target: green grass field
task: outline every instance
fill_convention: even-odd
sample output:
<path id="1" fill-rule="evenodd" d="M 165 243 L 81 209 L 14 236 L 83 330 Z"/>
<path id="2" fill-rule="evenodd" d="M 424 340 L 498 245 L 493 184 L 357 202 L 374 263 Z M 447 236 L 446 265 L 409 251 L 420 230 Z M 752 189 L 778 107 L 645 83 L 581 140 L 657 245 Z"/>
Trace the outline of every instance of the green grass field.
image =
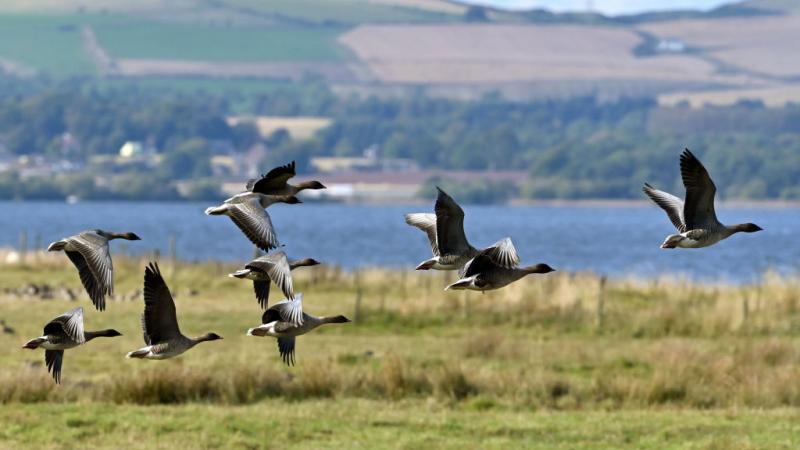
<path id="1" fill-rule="evenodd" d="M 61 77 L 94 73 L 95 68 L 83 48 L 80 27 L 83 19 L 79 16 L 65 15 L 35 15 L 11 14 L 9 15 L 0 15 L 0 57 L 20 63 L 29 68 L 54 76 Z"/>
<path id="2" fill-rule="evenodd" d="M 117 58 L 129 58 L 251 62 L 264 61 L 310 61 L 323 62 L 340 60 L 348 54 L 336 44 L 336 37 L 348 29 L 340 26 L 324 26 L 315 27 L 284 25 L 253 27 L 231 27 L 146 21 L 128 19 L 120 21 L 108 20 L 97 23 L 94 28 L 99 41 L 111 55 Z"/>
<path id="3" fill-rule="evenodd" d="M 201 404 L 174 406 L 140 406 L 104 404 L 55 404 L 13 405 L 0 409 L 0 419 L 5 425 L 0 431 L 0 446 L 7 448 L 65 449 L 77 447 L 99 449 L 138 448 L 186 448 L 207 449 L 308 448 L 396 449 L 400 448 L 485 449 L 521 448 L 546 450 L 559 449 L 638 449 L 717 449 L 721 450 L 792 449 L 800 445 L 800 414 L 794 410 L 747 411 L 743 410 L 713 411 L 662 410 L 656 411 L 570 412 L 535 411 L 506 409 L 482 410 L 466 405 L 449 406 L 418 400 L 393 402 L 359 399 L 326 399 L 299 402 L 271 400 L 248 406 L 230 407 Z"/>
<path id="4" fill-rule="evenodd" d="M 445 20 L 451 15 L 419 9 L 374 4 L 361 0 L 295 0 L 264 3 L 245 0 L 222 2 L 214 7 L 198 3 L 196 10 L 198 17 L 180 19 L 185 10 L 166 4 L 162 5 L 163 15 L 156 14 L 157 4 L 146 8 L 126 10 L 108 6 L 108 14 L 90 5 L 85 13 L 74 13 L 78 6 L 53 10 L 30 8 L 0 8 L 0 40 L 0 58 L 15 64 L 19 73 L 40 73 L 58 78 L 97 73 L 95 67 L 84 47 L 80 28 L 85 25 L 92 25 L 99 42 L 113 58 L 163 59 L 178 60 L 260 62 L 292 62 L 296 61 L 331 62 L 351 59 L 350 53 L 336 42 L 337 37 L 348 30 L 351 25 L 363 22 L 407 22 Z M 259 17 L 268 22 L 249 24 L 235 18 L 245 15 Z M 208 20 L 199 12 L 208 10 Z M 176 20 L 163 20 L 172 16 Z"/>
<path id="5" fill-rule="evenodd" d="M 159 22 L 133 16 L 92 14 L 1 14 L 0 19 L 0 58 L 15 63 L 28 72 L 33 71 L 58 78 L 97 73 L 81 37 L 81 26 L 92 25 L 99 42 L 113 58 L 169 59 L 184 60 L 257 62 L 264 61 L 287 62 L 300 61 L 327 62 L 344 60 L 350 57 L 347 51 L 336 43 L 336 38 L 348 29 L 341 26 L 304 26 L 300 25 L 248 26 L 222 26 L 194 23 Z"/>
<path id="6" fill-rule="evenodd" d="M 224 4 L 230 8 L 243 8 L 267 14 L 305 20 L 315 22 L 332 21 L 353 24 L 368 22 L 391 23 L 446 21 L 461 18 L 454 14 L 409 7 L 404 7 L 385 4 L 377 4 L 368 0 L 274 0 L 267 2 L 256 0 L 225 0 Z"/>
<path id="7" fill-rule="evenodd" d="M 95 312 L 85 297 L 73 303 L 57 295 L 44 300 L 18 292 L 31 282 L 80 289 L 76 275 L 57 254 L 38 262 L 36 274 L 26 266 L 5 266 L 0 276 L 0 308 L 6 323 L 16 329 L 16 335 L 0 334 L 0 423 L 0 448 L 70 448 L 76 442 L 90 448 L 171 448 L 194 438 L 197 448 L 270 448 L 292 443 L 301 448 L 458 448 L 672 448 L 727 449 L 795 448 L 798 444 L 800 393 L 800 343 L 800 288 L 797 280 L 767 276 L 763 284 L 753 286 L 697 285 L 676 280 L 635 281 L 611 280 L 604 285 L 594 275 L 561 273 L 530 278 L 493 294 L 441 292 L 448 275 L 374 271 L 346 274 L 323 266 L 296 272 L 295 289 L 305 293 L 305 310 L 318 315 L 344 313 L 355 322 L 329 326 L 297 339 L 297 366 L 288 368 L 279 360 L 275 340 L 244 336 L 246 329 L 259 323 L 260 313 L 248 283 L 225 276 L 234 266 L 217 264 L 162 266 L 175 297 L 182 331 L 192 336 L 214 330 L 226 339 L 203 344 L 178 358 L 166 361 L 127 360 L 124 354 L 143 345 L 139 327 L 142 299 L 111 301 L 106 312 Z M 66 352 L 61 386 L 55 386 L 42 364 L 44 353 L 20 349 L 51 318 L 80 304 L 86 309 L 86 329 L 115 328 L 125 336 L 99 340 Z M 117 259 L 117 294 L 127 298 L 140 286 L 144 261 Z"/>

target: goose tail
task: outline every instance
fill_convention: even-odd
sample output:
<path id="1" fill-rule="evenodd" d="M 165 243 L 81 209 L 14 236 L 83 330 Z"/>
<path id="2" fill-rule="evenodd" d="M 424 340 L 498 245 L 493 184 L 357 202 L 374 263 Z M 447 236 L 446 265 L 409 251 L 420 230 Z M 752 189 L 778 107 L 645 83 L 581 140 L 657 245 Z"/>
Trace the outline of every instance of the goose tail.
<path id="1" fill-rule="evenodd" d="M 48 246 L 47 251 L 60 251 L 65 249 L 66 243 L 65 241 L 57 241 L 52 243 Z"/>
<path id="2" fill-rule="evenodd" d="M 226 209 L 225 205 L 220 205 L 222 206 L 210 207 L 205 210 L 205 214 L 208 215 L 223 215 Z"/>
<path id="3" fill-rule="evenodd" d="M 472 284 L 473 280 L 472 278 L 463 278 L 449 285 L 444 289 L 445 291 L 450 290 L 462 290 L 467 289 Z"/>
<path id="4" fill-rule="evenodd" d="M 149 353 L 149 349 L 141 349 L 127 353 L 126 358 L 136 358 L 140 359 L 145 358 L 145 356 Z"/>
<path id="5" fill-rule="evenodd" d="M 266 336 L 267 331 L 263 328 L 259 327 L 254 327 L 256 328 L 249 328 L 247 332 L 247 336 L 254 336 L 261 337 Z"/>

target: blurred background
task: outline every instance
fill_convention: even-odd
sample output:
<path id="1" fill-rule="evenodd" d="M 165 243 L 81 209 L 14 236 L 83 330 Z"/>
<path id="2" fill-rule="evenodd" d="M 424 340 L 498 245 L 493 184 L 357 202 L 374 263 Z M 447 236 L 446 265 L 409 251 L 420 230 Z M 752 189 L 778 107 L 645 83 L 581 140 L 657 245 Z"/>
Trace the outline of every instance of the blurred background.
<path id="1" fill-rule="evenodd" d="M 1 0 L 0 5 L 0 419 L 0 449 L 236 448 L 493 449 L 673 449 L 739 450 L 800 448 L 800 244 L 800 2 L 793 0 L 138 0 Z M 290 259 L 313 257 L 324 264 L 293 271 L 293 284 L 310 315 L 346 315 L 353 323 L 321 328 L 297 339 L 297 366 L 285 367 L 273 341 L 244 335 L 262 318 L 250 283 L 226 276 L 251 259 L 254 248 L 227 218 L 204 216 L 204 209 L 243 189 L 247 179 L 295 160 L 300 180 L 320 180 L 328 189 L 301 192 L 302 205 L 274 205 L 267 210 Z M 525 265 L 543 262 L 557 269 L 488 293 L 443 291 L 456 273 L 412 270 L 432 253 L 425 234 L 403 223 L 404 213 L 432 211 L 437 184 L 464 206 L 466 234 L 476 248 L 510 235 Z M 717 185 L 717 214 L 724 223 L 754 222 L 765 229 L 698 250 L 661 250 L 658 245 L 675 230 L 663 212 L 640 192 L 644 182 L 683 196 L 677 157 L 687 146 L 703 161 Z M 176 304 L 181 329 L 189 336 L 211 331 L 225 337 L 167 361 L 125 360 L 126 352 L 141 347 L 142 269 L 151 260 L 159 261 Z M 142 241 L 112 243 L 116 287 L 105 312 L 94 311 L 67 256 L 43 251 L 50 242 L 93 228 L 136 233 Z M 19 348 L 55 316 L 82 305 L 88 331 L 112 327 L 123 334 L 66 351 L 61 385 L 53 383 L 41 352 Z M 282 298 L 273 286 L 270 303 Z"/>
<path id="2" fill-rule="evenodd" d="M 343 203 L 340 209 L 309 209 L 309 217 L 287 212 L 289 220 L 313 225 L 325 221 L 341 231 L 338 240 L 353 234 L 346 204 L 429 205 L 438 184 L 464 204 L 551 205 L 585 200 L 597 207 L 589 214 L 576 210 L 500 209 L 510 216 L 526 216 L 515 239 L 538 241 L 541 230 L 526 234 L 543 215 L 586 224 L 586 241 L 616 249 L 630 240 L 655 247 L 672 228 L 655 206 L 630 213 L 621 205 L 644 204 L 642 182 L 682 194 L 676 156 L 688 146 L 706 163 L 719 188 L 719 199 L 752 209 L 722 215 L 723 221 L 755 221 L 774 232 L 783 251 L 797 215 L 774 209 L 800 200 L 800 66 L 795 46 L 800 40 L 800 5 L 788 0 L 585 1 L 483 0 L 218 0 L 141 1 L 67 0 L 30 2 L 4 1 L 0 12 L 0 198 L 17 201 L 42 200 L 55 202 L 48 209 L 66 225 L 56 231 L 36 204 L 5 220 L 0 245 L 19 247 L 24 232 L 27 249 L 84 227 L 109 226 L 66 204 L 84 201 L 113 201 L 107 216 L 138 228 L 157 228 L 180 210 L 176 235 L 229 232 L 228 224 L 191 215 L 204 207 L 168 208 L 162 218 L 152 204 L 139 205 L 143 212 L 135 215 L 116 201 L 217 201 L 241 190 L 246 179 L 296 159 L 300 179 L 320 179 L 329 189 L 304 194 L 305 200 Z M 752 271 L 732 262 L 725 275 L 749 277 L 770 267 L 795 268 L 796 253 L 776 251 L 754 238 L 746 252 L 767 249 Z M 392 249 L 368 264 L 399 266 L 416 262 L 411 230 Z M 477 207 L 466 224 L 482 246 L 497 240 L 498 224 Z M 618 260 L 611 272 L 679 270 L 696 260 L 695 273 L 710 265 L 705 260 L 679 258 L 644 269 Z M 390 230 L 407 207 L 388 209 L 376 206 L 358 214 L 378 230 Z M 200 249 L 178 236 L 184 258 L 235 257 L 246 251 L 244 245 L 223 250 Z M 569 268 L 599 270 L 595 255 L 553 245 Z M 621 217 L 643 234 L 641 239 L 613 235 Z M 327 256 L 345 267 L 365 263 L 333 249 Z M 167 239 L 154 232 L 149 244 L 167 252 Z M 376 234 L 362 233 L 365 243 L 380 242 Z M 605 225 L 592 225 L 594 217 L 607 218 Z"/>

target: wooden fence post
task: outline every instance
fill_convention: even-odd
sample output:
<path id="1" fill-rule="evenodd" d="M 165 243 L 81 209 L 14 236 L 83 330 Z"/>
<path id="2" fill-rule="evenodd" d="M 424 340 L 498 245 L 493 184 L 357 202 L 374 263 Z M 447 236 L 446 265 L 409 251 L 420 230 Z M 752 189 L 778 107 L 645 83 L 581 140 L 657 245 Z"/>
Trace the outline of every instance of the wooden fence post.
<path id="1" fill-rule="evenodd" d="M 607 278 L 604 274 L 599 281 L 599 287 L 597 303 L 596 318 L 596 325 L 598 330 L 602 329 L 604 323 L 605 309 L 605 291 L 607 280 Z"/>

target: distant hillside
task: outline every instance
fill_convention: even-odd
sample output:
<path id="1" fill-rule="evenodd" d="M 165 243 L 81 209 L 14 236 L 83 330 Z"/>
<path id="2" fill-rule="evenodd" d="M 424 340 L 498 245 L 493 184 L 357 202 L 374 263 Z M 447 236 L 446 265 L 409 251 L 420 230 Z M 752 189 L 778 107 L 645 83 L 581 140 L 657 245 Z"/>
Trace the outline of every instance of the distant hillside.
<path id="1" fill-rule="evenodd" d="M 800 15 L 789 14 L 799 9 L 795 2 L 776 0 L 752 0 L 707 11 L 673 11 L 614 17 L 581 13 L 558 14 L 542 10 L 513 12 L 471 7 L 447 0 L 198 0 L 119 2 L 108 0 L 76 0 L 29 2 L 14 0 L 0 3 L 0 70 L 15 77 L 45 76 L 57 79 L 84 77 L 117 80 L 171 80 L 175 85 L 187 80 L 215 80 L 228 85 L 250 85 L 256 80 L 294 82 L 321 77 L 343 94 L 400 95 L 421 91 L 440 96 L 476 98 L 495 91 L 513 100 L 590 95 L 612 98 L 623 96 L 669 96 L 683 98 L 721 98 L 716 91 L 735 101 L 738 90 L 766 101 L 800 101 L 795 89 L 800 81 L 800 60 L 794 57 L 794 43 L 800 41 Z"/>

